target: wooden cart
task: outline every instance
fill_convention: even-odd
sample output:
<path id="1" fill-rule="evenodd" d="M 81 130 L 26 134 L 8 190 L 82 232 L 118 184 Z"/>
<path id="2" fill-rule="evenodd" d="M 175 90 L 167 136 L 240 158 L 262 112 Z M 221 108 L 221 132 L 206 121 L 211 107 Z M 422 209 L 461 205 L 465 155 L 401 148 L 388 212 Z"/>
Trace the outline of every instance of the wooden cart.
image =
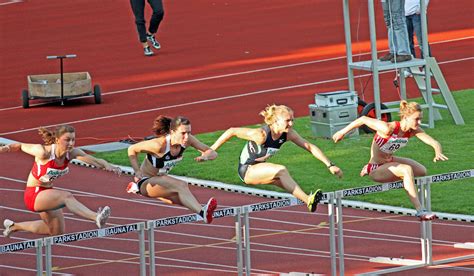
<path id="1" fill-rule="evenodd" d="M 28 84 L 28 90 L 24 89 L 21 94 L 23 108 L 29 108 L 29 100 L 41 99 L 54 100 L 52 101 L 60 100 L 62 105 L 64 105 L 64 101 L 71 98 L 87 96 L 93 96 L 96 104 L 100 104 L 102 102 L 101 97 L 101 90 L 99 85 L 95 84 L 92 90 L 91 75 L 87 72 L 63 73 L 63 58 L 77 57 L 74 55 L 68 55 L 64 56 L 48 56 L 47 59 L 60 59 L 60 74 L 29 75 L 27 78 Z"/>

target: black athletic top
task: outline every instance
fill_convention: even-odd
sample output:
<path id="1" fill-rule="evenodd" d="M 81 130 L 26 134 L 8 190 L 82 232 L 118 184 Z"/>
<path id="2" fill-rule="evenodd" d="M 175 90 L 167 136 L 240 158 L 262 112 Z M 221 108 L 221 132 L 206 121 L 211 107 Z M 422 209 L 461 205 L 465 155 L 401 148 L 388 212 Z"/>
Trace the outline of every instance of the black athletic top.
<path id="1" fill-rule="evenodd" d="M 283 133 L 280 137 L 275 140 L 272 139 L 271 131 L 269 125 L 265 125 L 261 128 L 266 132 L 266 138 L 265 142 L 261 145 L 257 145 L 254 141 L 248 141 L 244 147 L 241 153 L 240 158 L 240 165 L 250 165 L 258 163 L 264 162 L 270 157 L 274 155 L 287 140 L 287 132 Z"/>
<path id="2" fill-rule="evenodd" d="M 156 168 L 159 169 L 159 173 L 167 173 L 182 160 L 182 155 L 186 148 L 182 145 L 180 146 L 180 150 L 177 156 L 175 156 L 171 155 L 170 148 L 170 135 L 166 135 L 166 145 L 165 154 L 161 157 L 157 157 L 151 154 L 147 153 L 146 157 L 151 164 Z"/>

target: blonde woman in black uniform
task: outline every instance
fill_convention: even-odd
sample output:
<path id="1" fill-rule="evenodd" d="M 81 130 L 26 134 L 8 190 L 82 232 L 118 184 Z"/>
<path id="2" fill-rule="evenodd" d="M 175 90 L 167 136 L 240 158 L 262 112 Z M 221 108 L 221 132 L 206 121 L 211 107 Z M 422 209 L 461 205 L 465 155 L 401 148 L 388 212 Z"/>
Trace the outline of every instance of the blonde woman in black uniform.
<path id="1" fill-rule="evenodd" d="M 282 105 L 270 105 L 259 114 L 264 117 L 265 125 L 258 129 L 242 128 L 231 128 L 224 132 L 210 148 L 216 150 L 231 138 L 235 136 L 248 141 L 241 153 L 238 171 L 240 177 L 243 182 L 250 185 L 271 184 L 281 187 L 299 199 L 306 203 L 309 211 L 313 212 L 316 210 L 318 202 L 322 199 L 322 193 L 319 189 L 309 195 L 305 193 L 290 175 L 285 166 L 266 162 L 268 158 L 274 155 L 287 140 L 292 142 L 306 150 L 319 160 L 324 163 L 332 174 L 342 177 L 342 170 L 329 160 L 318 147 L 310 143 L 299 135 L 293 128 L 293 112 L 289 107 Z"/>
<path id="2" fill-rule="evenodd" d="M 127 192 L 132 193 L 136 193 L 147 197 L 159 199 L 169 204 L 178 204 L 184 206 L 203 217 L 205 223 L 211 223 L 213 218 L 212 216 L 214 211 L 217 207 L 217 202 L 214 198 L 210 198 L 207 204 L 202 207 L 188 188 L 188 184 L 181 180 L 169 176 L 168 173 L 178 162 L 182 160 L 182 155 L 185 149 L 189 146 L 193 147 L 201 152 L 201 156 L 194 158 L 198 162 L 213 160 L 217 157 L 217 153 L 208 146 L 204 144 L 191 134 L 191 126 L 190 122 L 187 118 L 179 116 L 173 119 L 163 116 L 159 116 L 154 120 L 153 130 L 157 136 L 157 138 L 140 142 L 129 147 L 128 152 L 129 159 L 134 172 L 136 182 L 130 182 L 127 188 Z M 138 153 L 146 153 L 146 157 L 140 167 L 138 161 Z"/>

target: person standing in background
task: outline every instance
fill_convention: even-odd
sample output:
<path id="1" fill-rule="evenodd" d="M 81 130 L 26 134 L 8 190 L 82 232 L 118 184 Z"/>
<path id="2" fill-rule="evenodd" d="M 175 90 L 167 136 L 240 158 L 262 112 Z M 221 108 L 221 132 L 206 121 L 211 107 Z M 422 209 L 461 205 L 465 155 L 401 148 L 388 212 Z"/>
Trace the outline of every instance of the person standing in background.
<path id="1" fill-rule="evenodd" d="M 145 0 L 130 0 L 131 5 L 133 13 L 135 17 L 135 22 L 137 30 L 139 36 L 139 40 L 143 47 L 145 56 L 151 56 L 155 53 L 149 48 L 148 41 L 149 41 L 155 49 L 160 49 L 161 47 L 160 43 L 156 40 L 155 35 L 164 16 L 164 11 L 163 4 L 162 0 L 147 0 L 153 11 L 150 20 L 148 32 L 146 28 L 145 13 L 144 11 L 145 7 Z"/>
<path id="2" fill-rule="evenodd" d="M 385 23 L 388 31 L 388 35 L 389 53 L 383 56 L 378 60 L 382 61 L 391 61 L 392 63 L 409 61 L 413 58 L 410 53 L 407 30 L 404 13 L 405 0 L 381 0 L 382 4 L 383 11 Z"/>
<path id="3" fill-rule="evenodd" d="M 414 42 L 414 35 L 415 33 L 417 38 L 418 44 L 421 52 L 421 56 L 423 59 L 423 42 L 421 24 L 421 0 L 405 0 L 405 13 L 407 29 L 409 41 L 410 51 L 414 58 L 416 54 Z M 430 0 L 425 0 L 425 8 L 427 9 Z M 431 51 L 428 43 L 428 56 L 431 56 Z"/>

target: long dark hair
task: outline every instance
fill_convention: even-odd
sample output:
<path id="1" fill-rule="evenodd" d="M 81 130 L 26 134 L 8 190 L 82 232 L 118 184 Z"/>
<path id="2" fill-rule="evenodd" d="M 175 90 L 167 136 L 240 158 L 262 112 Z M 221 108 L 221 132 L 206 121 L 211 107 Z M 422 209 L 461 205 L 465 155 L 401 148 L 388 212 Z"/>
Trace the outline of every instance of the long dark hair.
<path id="1" fill-rule="evenodd" d="M 178 116 L 172 119 L 172 118 L 161 115 L 154 120 L 152 130 L 157 136 L 161 136 L 169 134 L 171 130 L 175 130 L 181 125 L 190 125 L 191 123 L 189 119 L 185 117 L 181 116 Z"/>

